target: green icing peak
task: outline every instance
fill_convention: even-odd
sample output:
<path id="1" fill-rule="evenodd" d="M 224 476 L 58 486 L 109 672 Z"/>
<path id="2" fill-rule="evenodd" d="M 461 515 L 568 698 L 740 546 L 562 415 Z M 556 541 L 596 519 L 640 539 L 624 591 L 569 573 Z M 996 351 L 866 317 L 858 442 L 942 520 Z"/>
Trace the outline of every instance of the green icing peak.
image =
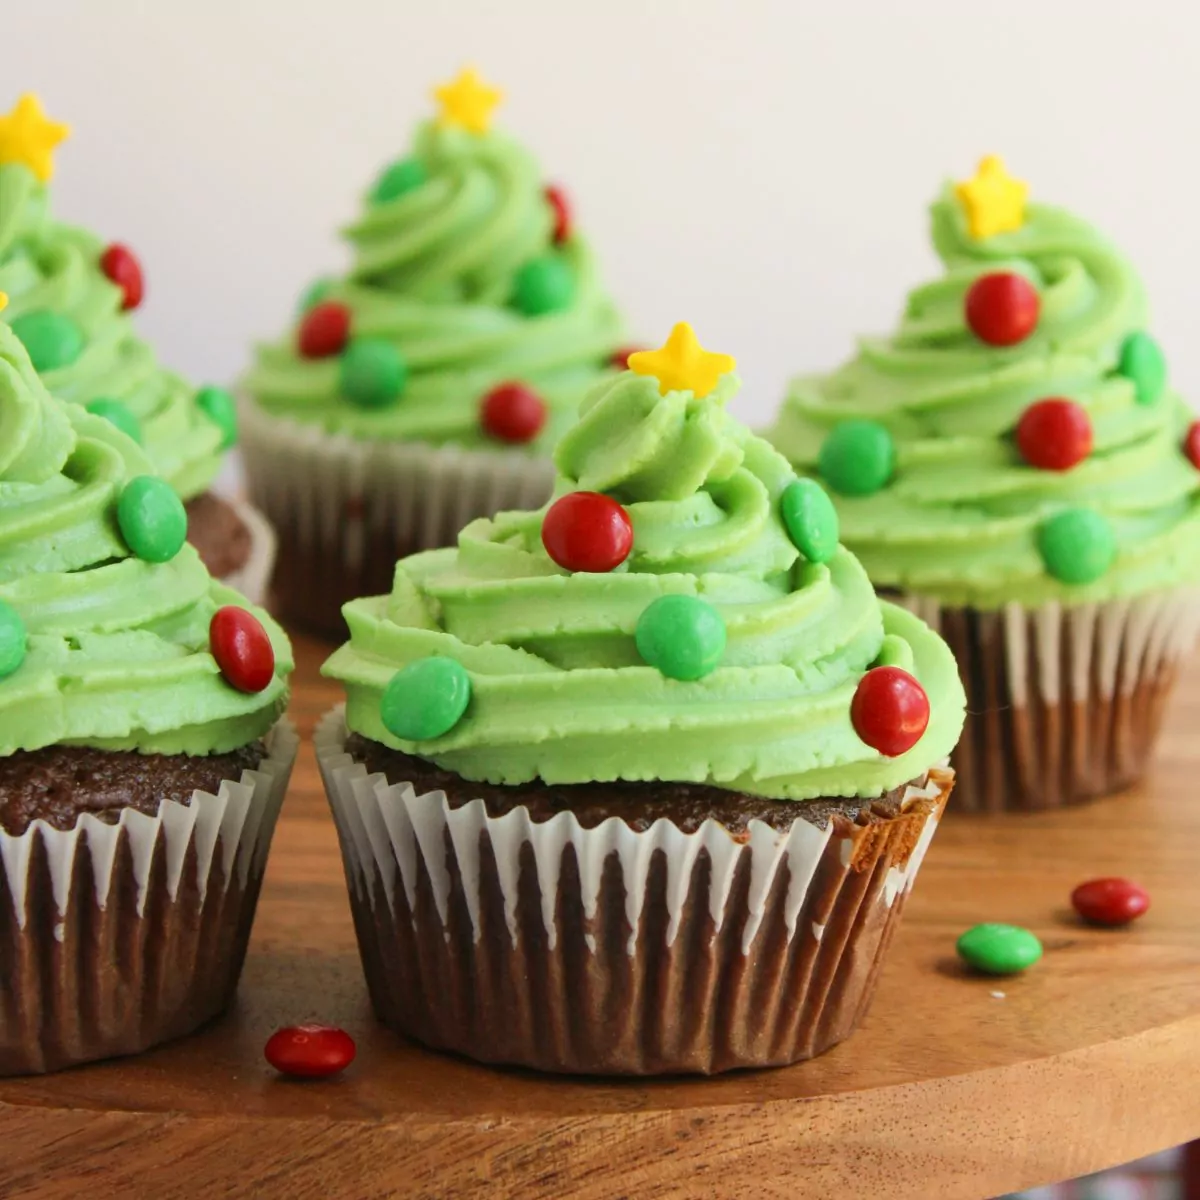
<path id="1" fill-rule="evenodd" d="M 344 232 L 354 254 L 350 271 L 322 292 L 322 300 L 346 305 L 351 314 L 351 338 L 376 338 L 392 344 L 409 371 L 404 388 L 383 405 L 366 409 L 345 393 L 338 356 L 306 357 L 298 350 L 299 321 L 281 342 L 260 347 L 246 384 L 262 409 L 361 438 L 414 440 L 476 448 L 504 448 L 480 426 L 480 403 L 500 383 L 521 382 L 535 390 L 548 406 L 550 420 L 528 450 L 546 454 L 568 425 L 589 385 L 611 372 L 610 360 L 622 341 L 622 324 L 602 285 L 587 241 L 574 231 L 559 243 L 555 238 L 555 215 L 546 195 L 546 180 L 532 154 L 508 135 L 494 128 L 482 134 L 431 120 L 417 128 L 412 147 L 367 188 L 359 217 Z"/>
<path id="2" fill-rule="evenodd" d="M 352 636 L 324 668 L 347 687 L 349 725 L 364 735 L 430 759 L 469 779 L 515 784 L 537 778 L 553 784 L 621 779 L 704 782 L 780 799 L 879 794 L 912 779 L 949 753 L 961 730 L 965 701 L 950 650 L 915 617 L 879 602 L 859 563 L 842 548 L 820 563 L 807 560 L 792 542 L 782 513 L 782 497 L 797 479 L 786 459 L 731 418 L 724 409 L 739 383 L 729 374 L 703 399 L 684 389 L 660 397 L 657 379 L 627 372 L 595 384 L 555 453 L 560 477 L 548 508 L 475 521 L 460 533 L 458 547 L 419 554 L 399 562 L 391 595 L 354 601 L 344 609 Z M 900 757 L 886 759 L 862 743 L 851 724 L 850 705 L 859 681 L 884 653 L 909 665 L 931 698 L 932 720 L 921 742 Z M 543 523 L 552 505 L 575 492 L 599 492 L 622 505 L 634 531 L 632 552 L 612 571 L 568 570 L 551 558 L 543 544 Z M 460 663 L 470 677 L 470 702 L 446 733 L 416 742 L 397 738 L 383 718 L 385 692 L 398 672 L 431 656 Z M 639 641 L 639 620 L 664 596 L 702 601 L 673 610 Z M 642 652 L 652 640 L 677 678 L 647 664 Z"/>
<path id="3" fill-rule="evenodd" d="M 836 494 L 843 540 L 861 559 L 875 583 L 990 610 L 1011 601 L 1028 605 L 1100 601 L 1186 581 L 1200 574 L 1200 476 L 1182 452 L 1191 412 L 1166 381 L 1164 357 L 1147 331 L 1147 307 L 1141 279 L 1109 239 L 1073 214 L 1052 206 L 1029 204 L 1021 228 L 982 239 L 971 237 L 963 208 L 949 186 L 931 208 L 932 239 L 944 273 L 909 293 L 897 330 L 890 338 L 863 338 L 854 357 L 828 375 L 797 378 L 769 437 L 799 470 L 820 479 L 831 445 L 849 421 L 870 421 L 887 430 L 895 446 L 894 472 L 867 494 Z M 1023 458 L 1014 430 L 1029 405 L 1047 398 L 1069 398 L 1085 411 L 1094 435 L 1090 455 L 1068 470 L 1044 469 Z M 1006 272 L 1027 279 L 1039 297 L 1036 327 L 1011 345 L 988 344 L 968 321 L 970 289 L 985 275 Z M 1084 556 L 1046 532 L 1060 513 L 1084 512 L 1077 525 L 1112 539 L 1111 558 L 1093 556 L 1100 571 L 1063 569 L 1064 555 Z"/>
<path id="4" fill-rule="evenodd" d="M 18 620 L 25 640 L 18 664 L 0 678 L 0 756 L 62 742 L 156 753 L 209 754 L 243 746 L 266 732 L 285 708 L 292 652 L 286 638 L 265 613 L 254 610 L 275 647 L 276 676 L 264 691 L 248 696 L 225 682 L 209 649 L 209 624 L 217 608 L 230 604 L 247 607 L 240 596 L 212 581 L 190 545 L 159 563 L 136 558 L 122 535 L 118 503 L 132 480 L 151 476 L 153 469 L 144 451 L 113 424 L 78 407 L 58 404 L 48 394 L 10 327 L 0 323 L 0 608 L 10 625 Z"/>
<path id="5" fill-rule="evenodd" d="M 195 390 L 179 376 L 161 367 L 149 345 L 138 336 L 124 307 L 125 291 L 107 276 L 102 263 L 107 245 L 91 232 L 56 221 L 50 211 L 48 190 L 25 165 L 0 164 L 0 290 L 8 293 L 11 302 L 3 317 L 28 341 L 26 348 L 39 365 L 45 385 L 56 398 L 86 406 L 102 401 L 122 403 L 138 424 L 151 462 L 185 500 L 207 488 L 220 466 L 227 433 L 195 401 Z"/>

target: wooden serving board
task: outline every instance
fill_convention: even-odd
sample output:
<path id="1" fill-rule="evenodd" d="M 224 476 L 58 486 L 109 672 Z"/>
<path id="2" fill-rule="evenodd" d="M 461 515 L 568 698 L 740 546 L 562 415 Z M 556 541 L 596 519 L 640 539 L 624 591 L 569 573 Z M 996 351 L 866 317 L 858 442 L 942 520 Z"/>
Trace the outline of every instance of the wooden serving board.
<path id="1" fill-rule="evenodd" d="M 707 1080 L 589 1081 L 490 1069 L 423 1051 L 375 1024 L 357 959 L 337 844 L 310 749 L 305 747 L 277 835 L 236 1010 L 200 1034 L 146 1055 L 43 1078 L 0 1081 L 0 1197 L 286 1197 L 290 1200 L 372 1200 L 377 1197 L 519 1197 L 523 1200 L 702 1197 L 714 1200 L 974 1199 L 1101 1169 L 1200 1135 L 1200 743 L 1200 679 L 1182 683 L 1158 768 L 1143 789 L 1081 809 L 1022 818 L 948 817 L 937 835 L 889 957 L 871 1014 L 857 1036 L 819 1060 L 788 1069 Z M 314 1083 L 281 1080 L 264 1062 L 261 1047 L 276 1026 L 312 1020 L 344 1026 L 358 1040 L 359 1059 L 341 1079 Z M 953 956 L 957 934 L 984 919 L 1026 924 L 1044 938 L 1046 957 L 1024 977 L 992 980 L 966 975 Z M 1130 875 L 1150 890 L 1153 908 L 1137 925 L 1117 932 L 1085 928 L 1072 914 L 1067 899 L 1074 884 L 1104 873 Z M 301 638 L 293 715 L 306 735 L 339 695 L 316 674 L 325 649 Z"/>

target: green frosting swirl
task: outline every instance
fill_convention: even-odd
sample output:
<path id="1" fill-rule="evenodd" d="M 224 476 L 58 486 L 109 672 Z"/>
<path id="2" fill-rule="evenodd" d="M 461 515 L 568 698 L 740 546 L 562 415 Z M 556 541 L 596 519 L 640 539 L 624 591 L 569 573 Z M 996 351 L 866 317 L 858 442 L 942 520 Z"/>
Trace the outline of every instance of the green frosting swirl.
<path id="1" fill-rule="evenodd" d="M 842 548 L 824 565 L 806 561 L 790 541 L 780 513 L 780 496 L 796 476 L 781 455 L 733 421 L 722 407 L 738 386 L 732 374 L 702 400 L 686 390 L 659 397 L 657 380 L 627 372 L 595 386 L 557 450 L 559 496 L 578 490 L 602 491 L 625 507 L 634 529 L 633 552 L 610 574 L 569 573 L 551 560 L 540 541 L 544 511 L 506 513 L 470 524 L 456 547 L 424 553 L 399 562 L 391 595 L 351 602 L 345 609 L 351 639 L 326 663 L 325 672 L 347 686 L 349 726 L 364 735 L 431 760 L 470 779 L 515 784 L 538 778 L 550 783 L 615 780 L 697 781 L 782 799 L 800 800 L 829 795 L 873 796 L 913 778 L 950 752 L 964 721 L 964 697 L 952 657 L 945 644 L 915 617 L 878 601 L 859 563 Z M 655 599 L 672 594 L 701 597 L 719 612 L 728 632 L 725 653 L 715 670 L 692 683 L 668 678 L 642 662 L 634 639 L 638 619 Z M 470 674 L 472 700 L 451 732 L 421 743 L 398 740 L 382 724 L 381 695 L 398 669 L 433 655 L 457 660 Z M 901 756 L 885 759 L 858 739 L 850 719 L 850 703 L 863 673 L 879 659 L 915 673 L 931 699 L 932 719 L 921 741 Z"/>
<path id="2" fill-rule="evenodd" d="M 57 405 L 47 394 L 20 343 L 7 326 L 0 323 L 0 599 L 15 610 L 28 636 L 24 661 L 0 682 L 0 755 L 64 743 L 156 753 L 204 755 L 242 747 L 266 732 L 285 709 L 292 654 L 286 637 L 264 612 L 253 610 L 269 634 L 276 656 L 275 678 L 264 691 L 249 696 L 226 684 L 209 649 L 209 623 L 216 609 L 228 603 L 247 608 L 242 597 L 210 579 L 192 546 L 185 545 L 173 559 L 159 565 L 134 558 L 121 536 L 116 516 L 117 500 L 129 479 L 153 471 L 144 453 L 110 423 L 75 406 Z"/>
<path id="3" fill-rule="evenodd" d="M 1106 238 L 1080 219 L 1057 208 L 1031 204 L 1020 230 L 975 240 L 951 188 L 932 206 L 932 237 L 946 274 L 910 293 L 900 328 L 892 338 L 861 340 L 856 357 L 828 376 L 796 379 L 769 438 L 802 471 L 816 473 L 821 444 L 836 423 L 862 417 L 884 424 L 895 440 L 896 471 L 889 485 L 867 496 L 837 496 L 843 540 L 860 558 L 874 582 L 985 610 L 1015 601 L 1032 607 L 1055 599 L 1071 604 L 1105 600 L 1190 581 L 1200 572 L 1200 476 L 1181 451 L 1191 414 L 1175 391 L 1162 386 L 1139 397 L 1134 381 L 1121 372 L 1122 349 L 1147 326 L 1146 302 L 1138 275 Z M 964 296 L 976 277 L 991 271 L 1013 271 L 1028 277 L 1041 295 L 1037 331 L 1011 348 L 992 347 L 977 339 L 964 324 Z M 1030 402 L 1064 396 L 1084 407 L 1092 422 L 1095 449 L 1085 461 L 1067 471 L 1040 470 L 1022 461 L 1011 435 Z M 1070 509 L 1090 510 L 1106 521 L 1116 541 L 1116 560 L 1099 578 L 1087 583 L 1066 583 L 1048 573 L 1037 539 L 1047 519 Z"/>
<path id="4" fill-rule="evenodd" d="M 362 217 L 345 232 L 356 253 L 352 273 L 323 291 L 322 299 L 345 303 L 352 312 L 352 336 L 385 340 L 398 350 L 410 373 L 402 395 L 393 405 L 377 408 L 358 407 L 339 390 L 340 358 L 307 359 L 297 354 L 295 329 L 280 343 L 260 347 L 246 386 L 262 408 L 362 439 L 414 440 L 476 448 L 496 447 L 479 426 L 482 396 L 499 383 L 518 380 L 534 388 L 549 407 L 549 420 L 530 449 L 546 452 L 570 424 L 585 390 L 606 372 L 623 333 L 616 310 L 601 287 L 592 254 L 581 236 L 571 233 L 560 246 L 553 242 L 554 220 L 539 167 L 526 150 L 499 131 L 480 135 L 430 122 L 419 129 L 411 156 L 421 167 L 408 191 L 383 201 L 368 192 Z M 564 266 L 573 292 L 565 308 L 527 317 L 513 304 L 522 268 L 545 259 Z"/>
<path id="5" fill-rule="evenodd" d="M 99 262 L 106 246 L 95 234 L 56 221 L 50 214 L 47 189 L 24 164 L 0 164 L 0 287 L 11 299 L 4 318 L 11 323 L 31 313 L 52 313 L 70 318 L 83 334 L 83 350 L 72 362 L 43 371 L 43 381 L 55 398 L 86 405 L 98 400 L 120 401 L 138 418 L 142 443 L 155 468 L 186 500 L 206 489 L 220 468 L 226 434 L 195 402 L 195 389 L 175 374 L 161 367 L 149 345 L 136 334 L 130 317 L 123 309 L 123 293 L 104 273 Z"/>

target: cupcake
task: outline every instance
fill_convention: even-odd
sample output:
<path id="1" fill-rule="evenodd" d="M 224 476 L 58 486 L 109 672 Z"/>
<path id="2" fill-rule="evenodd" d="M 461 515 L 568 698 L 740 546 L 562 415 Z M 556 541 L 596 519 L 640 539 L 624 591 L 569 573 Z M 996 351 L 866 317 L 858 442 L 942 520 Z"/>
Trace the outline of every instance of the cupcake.
<path id="1" fill-rule="evenodd" d="M 932 239 L 945 273 L 910 293 L 898 331 L 890 338 L 862 340 L 854 358 L 828 376 L 796 379 L 769 438 L 800 471 L 819 479 L 835 494 L 844 539 L 876 584 L 938 628 L 958 657 L 970 715 L 955 757 L 958 807 L 977 810 L 1042 809 L 1103 796 L 1135 782 L 1148 766 L 1174 676 L 1194 643 L 1200 615 L 1200 431 L 1170 383 L 1163 353 L 1149 331 L 1145 296 L 1138 274 L 1105 236 L 1067 211 L 1027 202 L 1027 188 L 990 157 L 967 183 L 947 187 L 932 208 Z"/>
<path id="2" fill-rule="evenodd" d="M 914 615 L 879 601 L 858 561 L 838 544 L 836 515 L 825 493 L 723 411 L 738 386 L 731 357 L 702 350 L 688 326 L 678 325 L 662 350 L 632 355 L 629 370 L 595 385 L 557 448 L 555 500 L 540 510 L 479 519 L 462 531 L 457 544 L 400 561 L 390 594 L 346 605 L 350 637 L 324 668 L 347 687 L 347 705 L 320 724 L 316 750 L 339 832 L 363 964 L 378 1017 L 404 1035 L 475 1059 L 555 1071 L 613 1074 L 706 1073 L 791 1062 L 818 1054 L 848 1036 L 866 1011 L 883 956 L 953 783 L 943 763 L 962 727 L 964 697 L 949 648 Z"/>
<path id="3" fill-rule="evenodd" d="M 236 410 L 229 392 L 209 385 L 198 390 L 160 365 L 148 344 L 137 335 L 129 314 L 143 303 L 144 279 L 138 257 L 123 243 L 107 243 L 90 232 L 57 221 L 50 213 L 48 184 L 53 172 L 53 149 L 68 136 L 68 127 L 47 119 L 37 98 L 26 94 L 7 116 L 0 117 L 0 286 L 11 298 L 6 316 L 54 398 L 79 404 L 114 424 L 142 445 L 155 470 L 166 479 L 186 503 L 189 538 L 212 574 L 256 601 L 263 599 L 274 556 L 274 535 L 261 516 L 246 504 L 220 498 L 209 489 L 236 437 Z"/>
<path id="4" fill-rule="evenodd" d="M 611 372 L 622 329 L 562 189 L 548 185 L 528 150 L 491 125 L 501 94 L 469 70 L 435 92 L 439 115 L 418 128 L 410 150 L 385 168 L 365 194 L 361 216 L 345 231 L 355 258 L 348 277 L 314 285 L 293 328 L 280 343 L 261 347 L 245 383 L 244 442 L 251 495 L 273 521 L 283 542 L 275 588 L 279 609 L 292 621 L 332 636 L 345 635 L 339 609 L 347 599 L 389 589 L 393 561 L 421 549 L 450 545 L 467 522 L 509 508 L 538 506 L 549 497 L 554 477 L 550 454 L 591 383 Z"/>
<path id="5" fill-rule="evenodd" d="M 280 719 L 286 704 L 291 647 L 272 621 L 208 575 L 195 549 L 185 543 L 186 519 L 179 496 L 152 471 L 146 454 L 112 422 L 48 397 L 17 337 L 0 325 L 0 668 L 0 1075 L 40 1072 L 137 1051 L 194 1029 L 226 1008 L 238 981 L 275 818 L 287 783 L 298 739 Z"/>

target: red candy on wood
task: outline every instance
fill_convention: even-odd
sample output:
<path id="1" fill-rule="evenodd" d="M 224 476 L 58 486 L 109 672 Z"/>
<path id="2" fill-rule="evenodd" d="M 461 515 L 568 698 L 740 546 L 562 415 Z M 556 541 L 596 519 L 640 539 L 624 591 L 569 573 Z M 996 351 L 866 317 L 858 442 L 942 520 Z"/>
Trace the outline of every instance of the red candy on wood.
<path id="1" fill-rule="evenodd" d="M 108 279 L 122 289 L 124 296 L 122 308 L 126 310 L 136 309 L 140 304 L 144 296 L 144 278 L 139 260 L 129 248 L 118 242 L 107 247 L 100 259 L 100 267 Z"/>
<path id="2" fill-rule="evenodd" d="M 1090 880 L 1076 887 L 1071 894 L 1072 905 L 1085 920 L 1095 924 L 1107 926 L 1119 926 L 1127 924 L 1146 912 L 1151 904 L 1149 894 L 1137 884 L 1119 877 L 1107 877 Z"/>
<path id="3" fill-rule="evenodd" d="M 486 394 L 481 405 L 480 419 L 482 427 L 489 436 L 501 441 L 517 444 L 527 443 L 535 439 L 545 425 L 548 413 L 545 403 L 534 390 L 518 382 L 509 382 L 497 386 Z"/>
<path id="4" fill-rule="evenodd" d="M 1004 347 L 1021 342 L 1033 332 L 1037 325 L 1041 301 L 1035 288 L 1024 276 L 1009 272 L 995 272 L 980 277 L 972 284 L 965 297 L 965 323 L 979 339 L 990 345 Z"/>
<path id="5" fill-rule="evenodd" d="M 272 1035 L 266 1044 L 264 1054 L 270 1065 L 283 1074 L 304 1078 L 322 1078 L 334 1075 L 345 1069 L 355 1058 L 356 1046 L 349 1034 L 336 1027 L 312 1024 L 281 1028 Z"/>
<path id="6" fill-rule="evenodd" d="M 1184 451 L 1189 460 L 1196 469 L 1200 470 L 1200 421 L 1195 421 L 1190 425 L 1184 441 Z"/>
<path id="7" fill-rule="evenodd" d="M 868 671 L 859 682 L 851 706 L 851 718 L 854 729 L 863 742 L 887 757 L 898 757 L 914 746 L 925 732 L 930 718 L 930 706 L 927 694 L 917 680 L 909 673 L 895 666 L 881 666 Z"/>
<path id="8" fill-rule="evenodd" d="M 554 214 L 555 222 L 552 236 L 555 243 L 560 244 L 570 236 L 573 228 L 572 214 L 569 202 L 563 190 L 555 185 L 550 185 L 545 188 L 545 197 Z"/>
<path id="9" fill-rule="evenodd" d="M 349 338 L 351 322 L 351 312 L 345 305 L 335 301 L 323 301 L 311 307 L 303 316 L 297 335 L 297 348 L 301 356 L 308 358 L 322 358 L 339 354 L 345 347 Z"/>
<path id="10" fill-rule="evenodd" d="M 1089 456 L 1093 447 L 1093 428 L 1087 412 L 1077 403 L 1066 398 L 1052 397 L 1032 403 L 1022 415 L 1016 429 L 1016 441 L 1022 457 L 1032 466 L 1045 470 L 1064 471 L 1074 467 Z"/>
<path id="11" fill-rule="evenodd" d="M 273 647 L 261 622 L 248 610 L 231 605 L 220 608 L 214 615 L 210 624 L 210 649 L 226 681 L 237 690 L 255 695 L 267 688 L 274 678 L 275 658 Z"/>
<path id="12" fill-rule="evenodd" d="M 633 528 L 629 517 L 622 505 L 605 495 L 593 492 L 574 492 L 561 497 L 551 505 L 543 521 L 542 540 L 548 554 L 560 566 L 572 572 L 604 573 L 615 569 L 628 557 L 633 545 Z"/>

